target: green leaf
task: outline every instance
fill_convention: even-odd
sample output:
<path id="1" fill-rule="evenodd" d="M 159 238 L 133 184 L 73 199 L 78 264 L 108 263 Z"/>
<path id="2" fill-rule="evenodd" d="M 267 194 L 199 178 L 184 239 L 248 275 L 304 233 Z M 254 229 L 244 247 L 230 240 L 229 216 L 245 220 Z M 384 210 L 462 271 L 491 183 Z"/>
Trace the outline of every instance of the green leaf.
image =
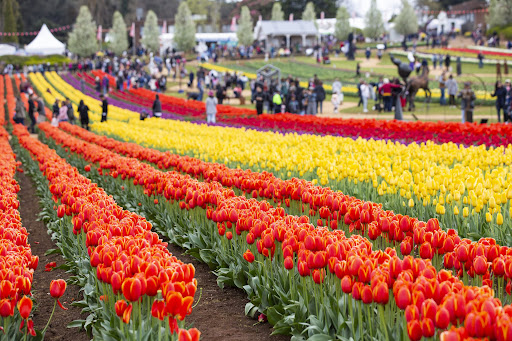
<path id="1" fill-rule="evenodd" d="M 60 249 L 56 248 L 57 249 L 50 249 L 46 251 L 44 255 L 46 256 L 56 254 L 62 254 L 62 251 Z"/>

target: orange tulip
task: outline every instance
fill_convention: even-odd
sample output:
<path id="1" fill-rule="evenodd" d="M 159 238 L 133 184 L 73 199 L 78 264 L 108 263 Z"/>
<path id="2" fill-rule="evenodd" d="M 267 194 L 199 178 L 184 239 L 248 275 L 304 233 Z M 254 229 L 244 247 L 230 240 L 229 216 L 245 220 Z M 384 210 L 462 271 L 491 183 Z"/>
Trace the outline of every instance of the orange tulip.
<path id="1" fill-rule="evenodd" d="M 20 313 L 20 315 L 23 319 L 27 319 L 30 315 L 32 308 L 33 304 L 32 300 L 28 297 L 27 296 L 23 296 L 18 302 L 17 307 Z"/>

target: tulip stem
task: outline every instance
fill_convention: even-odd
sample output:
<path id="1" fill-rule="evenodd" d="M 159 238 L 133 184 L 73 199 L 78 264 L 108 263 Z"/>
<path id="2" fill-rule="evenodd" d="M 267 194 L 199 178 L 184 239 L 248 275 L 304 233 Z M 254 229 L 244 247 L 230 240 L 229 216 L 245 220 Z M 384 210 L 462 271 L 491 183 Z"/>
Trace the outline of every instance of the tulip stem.
<path id="1" fill-rule="evenodd" d="M 381 320 L 381 323 L 384 329 L 385 333 L 386 340 L 389 341 L 388 329 L 388 325 L 385 320 L 383 306 L 379 304 L 378 307 L 379 312 Z"/>
<path id="2" fill-rule="evenodd" d="M 56 308 L 57 303 L 57 299 L 55 299 L 54 306 L 52 310 L 51 314 L 47 323 L 45 327 L 42 332 L 43 338 L 44 336 L 46 331 L 50 323 Z"/>

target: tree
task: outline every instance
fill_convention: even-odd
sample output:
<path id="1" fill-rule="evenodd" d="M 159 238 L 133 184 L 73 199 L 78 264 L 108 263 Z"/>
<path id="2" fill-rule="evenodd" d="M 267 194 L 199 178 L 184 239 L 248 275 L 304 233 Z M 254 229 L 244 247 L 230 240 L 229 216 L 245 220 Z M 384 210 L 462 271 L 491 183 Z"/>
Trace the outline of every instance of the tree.
<path id="1" fill-rule="evenodd" d="M 191 13 L 195 15 L 199 15 L 204 16 L 205 19 L 197 21 L 199 23 L 206 23 L 206 19 L 208 14 L 212 9 L 212 5 L 209 0 L 186 0 L 187 5 Z"/>
<path id="2" fill-rule="evenodd" d="M 512 0 L 490 0 L 489 11 L 487 22 L 491 26 L 489 27 L 506 26 L 512 24 Z"/>
<path id="3" fill-rule="evenodd" d="M 342 6 L 340 6 L 337 11 L 335 29 L 334 35 L 339 41 L 343 41 L 347 39 L 351 29 L 349 20 L 350 16 L 346 7 Z"/>
<path id="4" fill-rule="evenodd" d="M 15 15 L 15 4 L 13 4 L 13 0 L 3 0 L 3 4 L 4 28 L 4 32 L 17 32 L 17 19 Z M 12 35 L 10 36 L 4 36 L 4 42 L 18 43 L 18 36 Z"/>
<path id="5" fill-rule="evenodd" d="M 371 0 L 370 7 L 366 15 L 366 24 L 365 33 L 368 38 L 376 39 L 380 37 L 384 31 L 384 27 L 383 22 L 382 15 L 380 11 L 377 7 L 376 0 Z"/>
<path id="6" fill-rule="evenodd" d="M 147 13 L 146 18 L 144 24 L 142 43 L 145 47 L 147 49 L 154 52 L 158 51 L 159 47 L 159 36 L 160 34 L 158 26 L 158 20 L 156 15 L 151 9 Z"/>
<path id="7" fill-rule="evenodd" d="M 282 7 L 280 3 L 279 2 L 275 2 L 272 8 L 271 21 L 283 21 L 284 19 L 284 12 L 282 11 Z"/>
<path id="8" fill-rule="evenodd" d="M 315 22 L 316 18 L 315 7 L 313 3 L 312 2 L 308 2 L 306 5 L 304 12 L 302 14 L 302 20 Z"/>
<path id="9" fill-rule="evenodd" d="M 98 48 L 96 37 L 96 23 L 92 20 L 92 16 L 87 6 L 81 6 L 73 30 L 69 33 L 68 47 L 71 52 L 81 56 L 89 56 L 95 53 Z"/>
<path id="10" fill-rule="evenodd" d="M 405 36 L 419 32 L 418 31 L 418 20 L 415 12 L 408 0 L 402 0 L 402 8 L 399 14 L 395 19 L 395 28 L 396 32 L 400 34 Z"/>
<path id="11" fill-rule="evenodd" d="M 122 54 L 122 53 L 128 49 L 127 29 L 123 18 L 120 12 L 116 11 L 113 16 L 113 26 L 111 32 L 111 36 L 112 40 L 110 46 L 114 53 L 118 55 Z"/>
<path id="12" fill-rule="evenodd" d="M 252 44 L 254 40 L 253 28 L 253 24 L 251 16 L 249 10 L 247 6 L 243 6 L 241 9 L 241 12 L 237 32 L 237 36 L 238 40 L 241 45 L 247 46 Z"/>
<path id="13" fill-rule="evenodd" d="M 294 18 L 300 18 L 308 2 L 311 2 L 314 6 L 314 8 L 318 9 L 324 12 L 326 18 L 331 18 L 336 16 L 338 6 L 336 4 L 340 1 L 334 0 L 280 0 L 286 18 L 289 14 L 294 14 Z"/>
<path id="14" fill-rule="evenodd" d="M 192 18 L 191 12 L 186 2 L 183 2 L 179 5 L 177 13 L 175 17 L 175 31 L 174 40 L 177 45 L 178 49 L 184 51 L 191 50 L 195 46 L 196 42 L 195 38 L 196 30 L 195 24 Z"/>
<path id="15" fill-rule="evenodd" d="M 432 10 L 436 11 L 437 10 L 448 10 L 451 6 L 459 4 L 464 2 L 468 0 L 416 0 L 416 6 L 419 8 Z"/>

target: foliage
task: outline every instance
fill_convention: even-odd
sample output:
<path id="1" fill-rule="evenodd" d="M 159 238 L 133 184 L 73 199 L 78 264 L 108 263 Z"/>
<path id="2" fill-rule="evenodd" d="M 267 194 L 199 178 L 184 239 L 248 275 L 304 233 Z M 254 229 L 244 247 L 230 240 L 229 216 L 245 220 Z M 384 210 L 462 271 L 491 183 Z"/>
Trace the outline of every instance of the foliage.
<path id="1" fill-rule="evenodd" d="M 335 29 L 334 35 L 338 40 L 343 41 L 347 39 L 351 29 L 349 20 L 350 16 L 346 7 L 342 6 L 340 6 L 337 11 Z"/>
<path id="2" fill-rule="evenodd" d="M 315 21 L 316 19 L 315 7 L 313 3 L 312 2 L 308 2 L 306 5 L 304 12 L 302 14 L 302 20 L 309 21 Z"/>
<path id="3" fill-rule="evenodd" d="M 123 18 L 120 12 L 116 11 L 113 17 L 113 25 L 111 33 L 112 41 L 110 46 L 114 53 L 119 55 L 128 49 L 127 28 Z"/>
<path id="4" fill-rule="evenodd" d="M 279 2 L 275 2 L 272 8 L 271 20 L 274 21 L 283 21 L 284 19 L 284 12 L 282 11 L 282 7 L 280 3 Z"/>
<path id="5" fill-rule="evenodd" d="M 17 32 L 17 19 L 15 13 L 13 1 L 15 2 L 17 0 L 3 0 L 3 6 L 2 11 L 3 9 L 4 32 Z M 18 43 L 18 36 L 12 35 L 10 36 L 4 36 L 3 42 L 14 43 Z"/>
<path id="6" fill-rule="evenodd" d="M 178 49 L 184 51 L 191 50 L 195 45 L 195 35 L 196 31 L 195 24 L 191 16 L 191 12 L 186 2 L 182 2 L 179 7 L 177 13 L 175 17 L 175 31 L 174 40 L 177 45 Z"/>
<path id="7" fill-rule="evenodd" d="M 487 22 L 491 27 L 496 26 L 507 26 L 512 24 L 512 0 L 490 0 L 489 11 Z"/>
<path id="8" fill-rule="evenodd" d="M 371 0 L 371 4 L 369 9 L 366 15 L 366 24 L 365 33 L 367 37 L 374 39 L 378 39 L 384 32 L 384 26 L 381 12 L 377 7 L 376 0 Z"/>
<path id="9" fill-rule="evenodd" d="M 248 46 L 253 43 L 254 39 L 253 32 L 253 24 L 249 10 L 247 6 L 241 8 L 241 13 L 238 26 L 237 35 L 238 40 L 240 45 Z"/>
<path id="10" fill-rule="evenodd" d="M 98 48 L 96 37 L 96 25 L 92 18 L 91 14 L 87 6 L 81 6 L 73 31 L 69 35 L 68 48 L 71 52 L 81 56 L 89 56 L 95 53 Z"/>
<path id="11" fill-rule="evenodd" d="M 159 31 L 157 17 L 155 13 L 151 10 L 147 12 L 146 18 L 144 24 L 144 29 L 143 33 L 142 42 L 145 47 L 151 51 L 156 52 L 159 48 L 159 36 L 160 32 Z"/>
<path id="12" fill-rule="evenodd" d="M 303 12 L 308 2 L 311 2 L 314 6 L 314 8 L 318 9 L 324 12 L 326 18 L 331 18 L 336 16 L 337 8 L 338 8 L 336 0 L 282 0 L 281 2 L 285 15 L 287 16 L 293 12 L 295 18 L 299 18 Z"/>
<path id="13" fill-rule="evenodd" d="M 415 12 L 411 5 L 410 6 L 409 0 L 402 0 L 402 6 L 401 10 L 399 14 L 395 19 L 395 30 L 400 34 L 405 36 L 411 34 L 418 33 L 418 20 Z"/>

